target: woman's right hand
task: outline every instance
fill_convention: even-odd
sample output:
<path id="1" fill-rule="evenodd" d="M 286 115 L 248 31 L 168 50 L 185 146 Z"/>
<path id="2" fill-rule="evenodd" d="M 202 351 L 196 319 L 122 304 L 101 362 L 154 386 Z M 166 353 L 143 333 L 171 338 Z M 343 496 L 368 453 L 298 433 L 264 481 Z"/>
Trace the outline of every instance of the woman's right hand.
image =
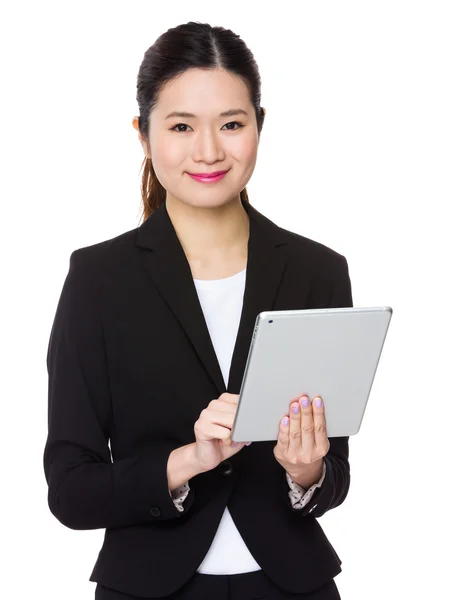
<path id="1" fill-rule="evenodd" d="M 241 442 L 236 446 L 232 448 L 231 432 L 238 404 L 239 395 L 227 393 L 223 393 L 219 398 L 211 401 L 207 407 L 201 412 L 199 417 L 194 426 L 194 430 L 196 439 L 194 453 L 201 472 L 208 471 L 215 468 L 223 461 L 238 453 L 246 444 L 246 442 Z"/>

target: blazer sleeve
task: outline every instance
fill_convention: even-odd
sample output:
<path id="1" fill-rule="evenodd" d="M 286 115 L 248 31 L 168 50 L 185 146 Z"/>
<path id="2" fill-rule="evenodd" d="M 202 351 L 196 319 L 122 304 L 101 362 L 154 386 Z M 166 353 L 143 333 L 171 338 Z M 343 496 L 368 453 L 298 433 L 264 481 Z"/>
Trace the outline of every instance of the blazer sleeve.
<path id="1" fill-rule="evenodd" d="M 93 268 L 92 254 L 86 254 L 83 248 L 74 251 L 70 257 L 69 271 L 64 282 L 51 330 L 47 353 L 48 387 L 48 433 L 43 456 L 44 471 L 48 486 L 48 505 L 54 516 L 67 527 L 80 530 L 117 527 L 175 519 L 182 517 L 168 492 L 167 465 L 169 454 L 178 446 L 148 443 L 137 455 L 112 461 L 109 443 L 111 409 L 109 381 L 101 315 L 97 305 L 96 287 L 98 280 Z M 190 509 L 195 497 L 192 489 L 185 503 L 185 514 Z"/>
<path id="2" fill-rule="evenodd" d="M 297 509 L 288 504 L 291 510 L 303 516 L 311 515 L 317 518 L 321 517 L 328 511 L 342 504 L 346 497 L 350 486 L 349 441 L 349 436 L 345 437 L 335 437 L 329 438 L 330 446 L 328 453 L 324 456 L 325 470 L 325 476 L 322 485 L 316 490 L 308 503 L 303 508 Z M 330 298 L 325 307 L 328 308 L 353 307 L 351 284 L 347 260 L 343 255 L 339 255 L 340 259 L 340 264 L 336 271 L 333 287 L 333 291 Z"/>

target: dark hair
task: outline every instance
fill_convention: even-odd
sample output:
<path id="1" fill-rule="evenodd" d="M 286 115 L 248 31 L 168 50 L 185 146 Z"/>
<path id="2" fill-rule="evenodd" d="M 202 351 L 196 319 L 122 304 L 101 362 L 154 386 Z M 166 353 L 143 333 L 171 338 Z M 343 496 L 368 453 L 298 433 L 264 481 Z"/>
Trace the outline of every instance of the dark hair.
<path id="1" fill-rule="evenodd" d="M 259 135 L 261 133 L 264 117 L 264 112 L 260 105 L 261 99 L 261 80 L 256 62 L 252 53 L 238 35 L 222 27 L 213 27 L 208 24 L 196 22 L 189 22 L 170 29 L 163 33 L 145 53 L 137 76 L 137 100 L 139 107 L 139 131 L 148 144 L 149 117 L 158 100 L 158 95 L 163 86 L 175 77 L 191 68 L 213 69 L 219 68 L 241 77 L 249 90 L 251 102 L 255 109 Z M 142 166 L 143 170 L 141 190 L 143 209 L 142 216 L 144 221 L 165 201 L 166 191 L 157 178 L 150 158 L 145 157 Z M 240 193 L 241 200 L 249 202 L 247 191 L 245 187 Z"/>

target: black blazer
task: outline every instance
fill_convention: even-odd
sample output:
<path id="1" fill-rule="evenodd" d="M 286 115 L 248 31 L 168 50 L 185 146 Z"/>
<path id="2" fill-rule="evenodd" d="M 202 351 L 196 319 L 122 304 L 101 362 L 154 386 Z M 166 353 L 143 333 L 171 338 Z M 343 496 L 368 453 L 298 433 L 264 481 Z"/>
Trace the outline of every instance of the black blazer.
<path id="1" fill-rule="evenodd" d="M 190 492 L 180 513 L 169 495 L 166 473 L 167 460 L 173 449 L 195 441 L 194 423 L 210 401 L 225 392 L 239 394 L 256 316 L 262 311 L 352 306 L 351 287 L 346 257 L 323 245 L 277 226 L 249 204 L 242 203 L 250 218 L 246 283 L 243 308 L 226 388 L 198 299 L 190 267 L 164 204 L 140 226 L 111 239 L 73 251 L 51 330 L 47 356 L 49 380 L 48 433 L 43 459 L 51 513 L 65 526 L 78 530 L 105 528 L 105 540 L 89 580 L 136 596 L 159 597 L 173 593 L 193 576 L 210 547 L 226 505 L 251 553 L 270 579 L 292 593 L 310 593 L 341 572 L 340 559 L 316 519 L 344 502 L 350 485 L 348 437 L 330 438 L 325 481 L 304 509 L 295 510 L 291 505 L 285 471 L 272 454 L 276 442 L 256 442 L 214 469 L 190 479 Z"/>

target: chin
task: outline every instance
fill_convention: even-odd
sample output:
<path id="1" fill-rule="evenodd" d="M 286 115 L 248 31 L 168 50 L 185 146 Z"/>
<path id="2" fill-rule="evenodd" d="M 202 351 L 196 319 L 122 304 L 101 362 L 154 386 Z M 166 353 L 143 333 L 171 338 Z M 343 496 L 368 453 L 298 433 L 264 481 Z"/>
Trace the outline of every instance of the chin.
<path id="1" fill-rule="evenodd" d="M 167 202 L 182 204 L 196 208 L 217 208 L 225 206 L 230 203 L 238 201 L 240 197 L 240 192 L 226 196 L 219 195 L 217 199 L 214 194 L 206 194 L 206 198 L 204 198 L 202 193 L 195 198 L 187 196 L 183 196 L 179 197 L 171 195 L 167 195 Z"/>

